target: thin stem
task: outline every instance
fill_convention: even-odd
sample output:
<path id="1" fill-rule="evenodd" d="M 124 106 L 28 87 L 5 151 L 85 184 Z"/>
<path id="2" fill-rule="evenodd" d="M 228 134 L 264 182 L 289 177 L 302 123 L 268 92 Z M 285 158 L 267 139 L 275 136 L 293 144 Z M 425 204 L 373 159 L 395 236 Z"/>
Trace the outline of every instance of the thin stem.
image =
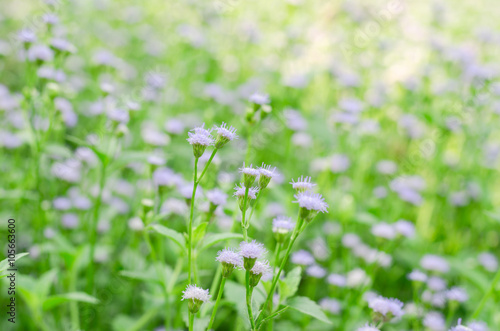
<path id="1" fill-rule="evenodd" d="M 210 287 L 210 293 L 215 293 L 217 287 L 219 284 L 220 286 L 219 281 L 222 277 L 222 265 L 223 264 L 219 263 L 217 269 L 213 278 L 212 283 Z M 202 309 L 201 310 L 202 313 L 201 314 L 202 317 L 205 316 L 208 309 L 208 305 L 203 305 Z"/>
<path id="2" fill-rule="evenodd" d="M 252 298 L 253 287 L 250 286 L 249 281 L 250 272 L 248 269 L 246 272 L 246 299 L 247 309 L 251 326 L 252 331 L 256 329 L 255 326 L 255 322 L 253 317 L 251 300 Z"/>
<path id="3" fill-rule="evenodd" d="M 198 179 L 195 178 L 196 183 L 198 184 L 204 176 L 206 172 L 214 157 L 218 150 L 219 149 L 215 148 L 212 153 L 203 170 Z"/>
<path id="4" fill-rule="evenodd" d="M 496 287 L 497 284 L 500 280 L 500 269 L 499 269 L 496 274 L 488 290 L 484 295 L 479 304 L 477 308 L 474 312 L 472 316 L 472 319 L 476 319 L 479 315 L 483 308 L 486 302 Z"/>
<path id="5" fill-rule="evenodd" d="M 247 232 L 248 226 L 246 223 L 245 216 L 246 218 L 246 212 L 248 196 L 249 189 L 247 186 L 245 189 L 244 201 L 243 203 L 242 218 L 241 222 L 242 230 L 245 242 L 246 241 L 248 241 L 248 237 Z"/>
<path id="6" fill-rule="evenodd" d="M 102 194 L 105 182 L 105 177 L 107 162 L 103 161 L 101 164 L 101 170 L 99 182 L 99 189 L 98 194 L 95 201 L 95 205 L 91 227 L 90 241 L 89 264 L 89 269 L 87 273 L 87 293 L 93 294 L 94 286 L 94 258 L 95 248 L 97 237 L 97 225 L 98 221 L 101 202 L 102 198 Z"/>
<path id="7" fill-rule="evenodd" d="M 267 307 L 272 299 L 278 281 L 281 273 L 285 266 L 291 251 L 291 249 L 297 238 L 303 229 L 302 224 L 305 221 L 299 218 L 292 235 L 291 239 L 284 257 L 282 261 L 279 269 L 273 281 L 267 297 L 263 307 Z M 262 309 L 257 319 L 257 324 L 260 328 L 260 322 L 264 316 L 263 315 L 264 309 Z"/>
<path id="8" fill-rule="evenodd" d="M 192 226 L 194 209 L 195 197 L 197 186 L 198 185 L 197 178 L 197 167 L 199 158 L 196 157 L 195 160 L 194 168 L 193 183 L 193 189 L 190 206 L 190 215 L 188 227 L 188 284 L 191 284 L 192 260 Z M 207 168 L 206 166 L 205 169 Z"/>
<path id="9" fill-rule="evenodd" d="M 189 331 L 193 331 L 194 319 L 194 315 L 196 315 L 190 312 L 189 313 Z"/>
<path id="10" fill-rule="evenodd" d="M 275 250 L 275 254 L 273 266 L 273 277 L 272 281 L 274 281 L 276 265 L 278 264 L 280 252 L 281 252 L 282 244 L 282 243 L 277 242 Z M 272 314 L 273 310 L 273 300 L 270 300 L 269 303 L 269 313 Z M 272 325 L 273 321 L 271 319 L 268 328 L 270 330 L 272 330 Z"/>
<path id="11" fill-rule="evenodd" d="M 218 294 L 215 305 L 213 309 L 213 310 L 209 324 L 207 328 L 207 331 L 211 330 L 211 328 L 215 319 L 216 314 L 220 300 L 222 296 L 222 294 L 224 287 L 226 279 L 224 276 L 221 281 Z"/>
<path id="12" fill-rule="evenodd" d="M 261 196 L 262 189 L 261 191 L 260 189 L 257 194 L 257 195 L 256 199 L 249 216 L 248 219 L 249 224 L 251 220 L 255 209 L 256 209 L 258 203 Z"/>

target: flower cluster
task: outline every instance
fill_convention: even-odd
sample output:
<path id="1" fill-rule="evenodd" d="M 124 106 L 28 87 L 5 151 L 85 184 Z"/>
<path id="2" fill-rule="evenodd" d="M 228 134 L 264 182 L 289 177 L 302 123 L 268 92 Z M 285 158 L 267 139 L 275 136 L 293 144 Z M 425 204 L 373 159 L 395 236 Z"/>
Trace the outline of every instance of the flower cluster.
<path id="1" fill-rule="evenodd" d="M 189 311 L 193 314 L 197 313 L 203 303 L 207 302 L 210 299 L 209 290 L 205 290 L 195 285 L 190 284 L 183 292 L 182 300 L 188 300 L 188 305 Z"/>

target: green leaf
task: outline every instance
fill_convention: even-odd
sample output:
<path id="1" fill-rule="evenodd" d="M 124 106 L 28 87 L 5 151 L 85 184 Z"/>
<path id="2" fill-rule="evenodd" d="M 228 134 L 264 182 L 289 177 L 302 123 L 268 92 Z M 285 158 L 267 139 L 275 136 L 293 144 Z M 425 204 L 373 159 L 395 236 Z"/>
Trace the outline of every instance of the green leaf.
<path id="1" fill-rule="evenodd" d="M 154 224 L 148 227 L 150 227 L 150 228 L 172 240 L 184 250 L 186 245 L 186 242 L 184 236 L 176 231 L 172 229 L 170 229 L 162 225 L 158 224 Z"/>
<path id="2" fill-rule="evenodd" d="M 8 258 L 5 259 L 1 261 L 0 262 L 0 274 L 4 272 L 8 269 L 10 268 Z M 24 252 L 26 253 L 20 253 L 15 255 L 14 260 L 16 261 L 25 256 L 29 254 L 29 253 Z M 0 279 L 7 276 L 8 275 L 2 275 L 1 274 Z"/>
<path id="3" fill-rule="evenodd" d="M 204 237 L 208 223 L 206 222 L 202 222 L 204 223 L 200 223 L 197 227 L 193 229 L 193 237 L 194 243 L 196 243 L 198 242 Z"/>
<path id="4" fill-rule="evenodd" d="M 303 313 L 311 316 L 321 321 L 326 323 L 331 324 L 331 322 L 317 304 L 309 298 L 300 296 L 296 296 L 287 301 L 287 305 L 291 308 Z"/>
<path id="5" fill-rule="evenodd" d="M 208 233 L 205 237 L 203 244 L 200 249 L 200 251 L 208 248 L 220 242 L 225 240 L 236 239 L 243 239 L 243 237 L 241 234 L 233 233 L 220 233 L 216 234 L 212 233 Z"/>
<path id="6" fill-rule="evenodd" d="M 60 295 L 51 296 L 44 301 L 42 306 L 44 310 L 48 310 L 53 308 L 61 304 L 66 302 L 71 301 L 83 302 L 91 304 L 95 304 L 100 303 L 98 299 L 83 292 L 71 292 Z"/>
<path id="7" fill-rule="evenodd" d="M 297 292 L 301 279 L 301 275 L 302 271 L 301 267 L 297 266 L 293 270 L 289 272 L 283 280 L 279 280 L 280 292 L 281 295 L 280 300 L 284 301 L 288 298 L 293 296 Z"/>

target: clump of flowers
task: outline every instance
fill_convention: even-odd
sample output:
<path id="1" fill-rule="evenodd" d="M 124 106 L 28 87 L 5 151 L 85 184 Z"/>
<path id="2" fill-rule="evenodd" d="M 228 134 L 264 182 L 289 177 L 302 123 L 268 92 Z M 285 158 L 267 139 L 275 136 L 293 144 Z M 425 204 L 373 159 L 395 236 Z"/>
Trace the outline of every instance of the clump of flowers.
<path id="1" fill-rule="evenodd" d="M 244 185 L 245 184 L 241 183 L 240 186 L 236 186 L 234 189 L 235 191 L 234 196 L 237 197 L 239 205 L 240 210 L 243 211 L 247 209 L 250 205 L 249 200 L 255 200 L 258 192 L 258 188 L 256 187 L 249 187 L 248 189 L 248 193 L 246 195 L 246 200 L 245 197 L 245 192 L 247 189 Z"/>
<path id="2" fill-rule="evenodd" d="M 244 162 L 242 169 L 240 167 L 239 172 L 243 174 L 243 178 L 244 186 L 247 187 L 251 187 L 254 183 L 256 179 L 259 174 L 259 170 L 255 168 L 254 169 L 252 165 L 246 167 Z"/>

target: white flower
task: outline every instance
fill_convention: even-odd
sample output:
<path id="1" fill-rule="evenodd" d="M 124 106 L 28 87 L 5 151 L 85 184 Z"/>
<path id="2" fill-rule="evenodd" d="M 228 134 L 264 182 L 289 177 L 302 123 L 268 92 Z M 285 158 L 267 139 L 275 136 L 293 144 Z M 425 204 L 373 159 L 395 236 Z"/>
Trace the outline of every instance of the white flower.
<path id="1" fill-rule="evenodd" d="M 238 135 L 237 137 L 236 132 L 237 130 L 233 127 L 232 126 L 228 127 L 226 123 L 222 122 L 222 125 L 218 127 L 216 125 L 214 128 L 217 132 L 218 135 L 228 141 L 231 141 L 238 138 Z"/>
<path id="2" fill-rule="evenodd" d="M 345 287 L 347 283 L 347 280 L 345 276 L 340 274 L 330 274 L 327 279 L 327 282 L 332 285 L 340 287 Z"/>
<path id="3" fill-rule="evenodd" d="M 443 258 L 439 256 L 430 254 L 428 254 L 423 257 L 420 261 L 420 263 L 421 267 L 427 270 L 440 272 L 445 273 L 449 271 L 449 265 L 447 261 Z"/>
<path id="4" fill-rule="evenodd" d="M 326 270 L 320 266 L 315 264 L 314 264 L 310 266 L 306 269 L 307 276 L 308 275 L 314 278 L 324 278 L 326 275 Z"/>
<path id="5" fill-rule="evenodd" d="M 320 300 L 319 305 L 322 309 L 336 315 L 340 313 L 341 309 L 341 305 L 339 301 L 337 299 L 331 298 L 324 298 Z"/>
<path id="6" fill-rule="evenodd" d="M 205 290 L 200 287 L 191 284 L 187 286 L 187 288 L 181 293 L 183 293 L 182 300 L 198 300 L 204 302 L 208 301 L 210 299 L 209 290 Z"/>
<path id="7" fill-rule="evenodd" d="M 242 265 L 242 260 L 241 256 L 237 252 L 230 248 L 226 248 L 218 252 L 216 259 L 219 262 L 224 263 L 228 265 L 232 265 L 234 267 L 232 268 L 241 267 Z"/>
<path id="8" fill-rule="evenodd" d="M 396 235 L 396 231 L 393 226 L 389 224 L 384 222 L 380 222 L 380 223 L 373 225 L 371 229 L 372 234 L 375 236 L 387 239 L 393 239 Z"/>
<path id="9" fill-rule="evenodd" d="M 261 167 L 258 168 L 259 176 L 259 187 L 262 189 L 267 187 L 273 177 L 277 176 L 278 174 L 276 171 L 276 167 L 275 167 L 271 169 L 271 165 L 266 165 L 263 163 Z"/>
<path id="10" fill-rule="evenodd" d="M 425 316 L 423 320 L 423 325 L 427 328 L 428 328 L 432 331 L 442 331 L 446 330 L 446 325 L 445 320 L 443 316 L 440 312 L 434 311 L 429 311 Z"/>
<path id="11" fill-rule="evenodd" d="M 235 196 L 239 198 L 244 198 L 245 193 L 245 189 L 244 184 L 241 183 L 240 186 L 237 186 L 234 188 L 235 192 L 233 196 Z M 254 200 L 252 199 L 256 199 L 256 195 L 258 192 L 258 188 L 256 187 L 250 187 L 248 193 L 248 198 Z"/>
<path id="12" fill-rule="evenodd" d="M 292 221 L 291 218 L 284 216 L 279 216 L 274 219 L 273 220 L 272 227 L 272 231 L 275 233 L 282 233 L 286 234 L 287 233 L 293 229 L 295 225 Z"/>
<path id="13" fill-rule="evenodd" d="M 303 250 L 299 250 L 299 251 L 294 252 L 291 257 L 291 262 L 295 264 L 302 265 L 311 265 L 315 263 L 315 260 L 312 254 L 307 251 Z"/>
<path id="14" fill-rule="evenodd" d="M 225 204 L 227 199 L 227 194 L 222 191 L 218 189 L 212 189 L 214 190 L 207 191 L 206 196 L 207 198 L 212 204 L 217 206 Z"/>
<path id="15" fill-rule="evenodd" d="M 266 249 L 265 249 L 263 244 L 254 240 L 251 242 L 246 242 L 244 241 L 240 243 L 240 248 L 239 253 L 243 258 L 256 259 L 260 258 L 266 253 Z"/>
<path id="16" fill-rule="evenodd" d="M 447 291 L 446 294 L 447 299 L 451 301 L 463 302 L 467 301 L 469 297 L 465 289 L 458 287 L 453 287 Z"/>
<path id="17" fill-rule="evenodd" d="M 414 270 L 406 276 L 410 280 L 420 282 L 424 282 L 427 280 L 427 276 L 426 274 L 419 270 Z"/>
<path id="18" fill-rule="evenodd" d="M 356 331 L 379 331 L 378 327 L 372 326 L 367 323 L 363 326 L 357 329 Z"/>
<path id="19" fill-rule="evenodd" d="M 309 191 L 304 192 L 300 192 L 294 196 L 297 200 L 292 202 L 299 203 L 299 207 L 312 211 L 323 212 L 327 212 L 328 204 L 324 200 L 321 194 L 316 194 Z"/>
<path id="20" fill-rule="evenodd" d="M 493 254 L 486 252 L 485 253 L 481 253 L 478 257 L 478 262 L 487 270 L 491 272 L 497 271 L 498 267 L 498 262 L 497 258 Z"/>
<path id="21" fill-rule="evenodd" d="M 413 223 L 402 219 L 397 221 L 397 222 L 393 224 L 395 230 L 400 234 L 405 237 L 410 238 L 414 237 L 415 233 L 415 227 Z"/>
<path id="22" fill-rule="evenodd" d="M 239 168 L 239 172 L 243 174 L 243 175 L 247 175 L 251 176 L 256 177 L 259 175 L 259 169 L 255 168 L 254 169 L 252 163 L 250 166 L 246 167 L 244 162 L 242 168 Z"/>
<path id="23" fill-rule="evenodd" d="M 445 280 L 439 277 L 433 276 L 428 278 L 427 283 L 428 288 L 432 290 L 433 291 L 442 291 L 446 289 L 447 284 Z"/>
<path id="24" fill-rule="evenodd" d="M 404 311 L 402 309 L 404 304 L 397 299 L 393 298 L 387 298 L 380 296 L 371 299 L 368 304 L 371 309 L 375 312 L 380 314 L 385 317 L 389 318 L 389 320 L 395 317 L 400 317 L 404 315 Z"/>
<path id="25" fill-rule="evenodd" d="M 270 267 L 268 262 L 266 261 L 260 262 L 262 261 L 256 261 L 253 267 L 250 271 L 252 273 L 256 275 L 267 276 L 271 274 L 272 274 L 271 267 Z"/>
<path id="26" fill-rule="evenodd" d="M 256 92 L 249 97 L 249 101 L 256 104 L 263 105 L 268 104 L 270 103 L 270 99 L 268 94 Z"/>
<path id="27" fill-rule="evenodd" d="M 293 189 L 294 189 L 300 192 L 303 191 L 307 191 L 312 189 L 316 184 L 312 183 L 311 182 L 311 177 L 305 177 L 305 178 L 302 176 L 298 178 L 296 182 L 292 179 L 292 182 L 289 183 L 292 184 Z"/>
<path id="28" fill-rule="evenodd" d="M 189 132 L 188 133 L 189 138 L 186 140 L 192 145 L 198 145 L 206 147 L 213 145 L 214 141 L 212 136 L 211 133 L 212 129 L 208 130 L 204 128 L 204 124 L 203 122 L 202 126 L 198 127 L 195 128 Z M 194 131 L 194 133 L 192 132 L 191 131 Z"/>

